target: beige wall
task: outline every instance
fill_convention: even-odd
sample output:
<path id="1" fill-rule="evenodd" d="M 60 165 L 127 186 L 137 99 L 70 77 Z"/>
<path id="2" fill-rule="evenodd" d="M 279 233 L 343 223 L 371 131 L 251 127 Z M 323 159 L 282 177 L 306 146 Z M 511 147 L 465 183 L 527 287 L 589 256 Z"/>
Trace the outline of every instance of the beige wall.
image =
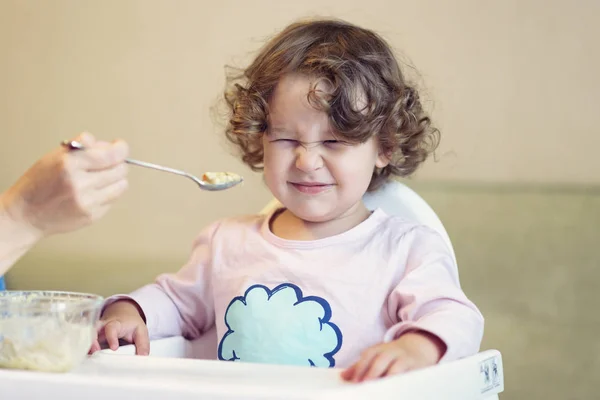
<path id="1" fill-rule="evenodd" d="M 381 32 L 419 71 L 435 105 L 434 116 L 444 135 L 439 164 L 430 163 L 421 177 L 431 179 L 600 183 L 600 165 L 595 150 L 600 144 L 600 114 L 596 111 L 600 86 L 600 48 L 597 44 L 600 28 L 593 23 L 600 14 L 600 2 L 593 0 L 430 1 L 334 0 L 277 1 L 273 0 L 233 1 L 101 1 L 81 0 L 29 1 L 3 0 L 0 4 L 1 89 L 0 126 L 5 146 L 30 144 L 25 151 L 2 151 L 2 160 L 9 163 L 0 176 L 1 183 L 18 173 L 31 157 L 53 145 L 59 137 L 85 128 L 107 137 L 122 136 L 130 141 L 136 155 L 198 169 L 232 164 L 230 160 L 216 150 L 217 137 L 206 112 L 223 85 L 223 64 L 246 59 L 267 37 L 295 18 L 319 14 L 343 17 Z M 184 145 L 176 150 L 164 144 L 174 136 Z"/>
<path id="2" fill-rule="evenodd" d="M 244 2 L 222 1 L 206 6 L 199 1 L 101 1 L 22 2 L 5 0 L 1 3 L 2 86 L 3 90 L 2 132 L 9 135 L 8 144 L 22 144 L 33 138 L 40 143 L 34 149 L 45 150 L 55 136 L 85 128 L 110 136 L 126 136 L 140 154 L 164 157 L 166 149 L 154 143 L 177 131 L 184 143 L 199 144 L 213 130 L 205 111 L 222 86 L 222 64 L 240 59 L 259 46 L 263 39 L 294 18 L 318 13 L 343 17 L 380 31 L 418 67 L 435 103 L 435 117 L 444 131 L 442 161 L 422 176 L 430 178 L 598 182 L 592 149 L 598 145 L 596 95 L 599 86 L 600 52 L 595 42 L 600 30 L 591 23 L 600 10 L 598 1 L 524 1 L 502 2 L 460 1 L 451 5 L 447 1 L 411 2 L 370 1 L 368 10 L 362 11 L 358 2 L 328 1 L 287 2 L 263 1 Z M 30 153 L 10 152 L 9 157 L 19 160 Z M 180 156 L 181 161 L 195 158 L 187 152 Z M 232 3 L 236 12 L 226 11 Z M 205 159 L 211 152 L 199 154 Z"/>

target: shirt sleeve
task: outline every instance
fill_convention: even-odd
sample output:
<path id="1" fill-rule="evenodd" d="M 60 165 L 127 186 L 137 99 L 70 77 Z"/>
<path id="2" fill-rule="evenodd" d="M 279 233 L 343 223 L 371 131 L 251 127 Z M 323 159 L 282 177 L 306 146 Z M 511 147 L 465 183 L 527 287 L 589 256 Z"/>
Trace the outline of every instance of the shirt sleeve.
<path id="1" fill-rule="evenodd" d="M 388 342 L 396 339 L 408 331 L 417 330 L 426 331 L 436 336 L 444 342 L 447 348 L 440 362 L 451 361 L 478 353 L 483 335 L 484 319 L 477 307 L 470 301 L 460 287 L 458 270 L 452 254 L 441 236 L 431 229 L 424 227 L 418 227 L 407 233 L 408 251 L 404 273 L 399 282 L 393 289 L 388 298 L 387 311 L 395 323 L 385 334 L 384 341 Z"/>
<path id="2" fill-rule="evenodd" d="M 178 336 L 183 336 L 191 340 L 199 337 L 213 326 L 215 320 L 212 282 L 212 254 L 211 243 L 218 224 L 214 224 L 202 232 L 195 240 L 190 258 L 184 266 L 176 273 L 167 273 L 159 275 L 153 283 L 136 290 L 129 295 L 123 295 L 113 296 L 105 302 L 104 308 L 118 300 L 126 299 L 134 301 L 145 319 L 151 340 L 167 337 Z"/>

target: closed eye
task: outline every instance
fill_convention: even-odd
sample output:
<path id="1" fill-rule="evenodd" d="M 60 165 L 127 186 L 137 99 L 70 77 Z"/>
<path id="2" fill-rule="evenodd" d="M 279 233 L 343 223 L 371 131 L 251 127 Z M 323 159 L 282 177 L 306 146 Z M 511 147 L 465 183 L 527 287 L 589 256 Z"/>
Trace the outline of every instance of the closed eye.
<path id="1" fill-rule="evenodd" d="M 288 143 L 293 144 L 293 143 L 297 143 L 297 141 L 293 139 L 285 139 L 281 138 L 279 139 L 275 139 L 270 142 Z"/>
<path id="2" fill-rule="evenodd" d="M 336 147 L 347 146 L 351 144 L 347 142 L 339 140 L 327 140 L 322 143 L 325 145 L 325 146 L 334 148 Z"/>

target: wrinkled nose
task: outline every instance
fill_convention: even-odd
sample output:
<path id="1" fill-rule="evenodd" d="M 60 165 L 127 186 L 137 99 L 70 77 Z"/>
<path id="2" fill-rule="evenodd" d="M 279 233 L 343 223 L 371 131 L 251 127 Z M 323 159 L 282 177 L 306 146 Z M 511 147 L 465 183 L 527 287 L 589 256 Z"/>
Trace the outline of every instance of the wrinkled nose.
<path id="1" fill-rule="evenodd" d="M 304 172 L 311 172 L 319 169 L 323 167 L 323 160 L 318 150 L 318 146 L 298 146 L 296 153 L 296 167 L 300 170 Z"/>

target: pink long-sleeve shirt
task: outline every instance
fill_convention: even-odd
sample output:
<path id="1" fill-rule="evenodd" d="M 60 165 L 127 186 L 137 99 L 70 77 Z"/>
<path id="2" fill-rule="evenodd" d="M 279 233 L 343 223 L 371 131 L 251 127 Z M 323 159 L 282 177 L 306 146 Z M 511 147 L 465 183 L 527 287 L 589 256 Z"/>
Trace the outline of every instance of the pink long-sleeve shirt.
<path id="1" fill-rule="evenodd" d="M 213 223 L 196 238 L 189 262 L 177 273 L 160 275 L 155 282 L 134 292 L 129 296 L 141 306 L 151 338 L 182 335 L 190 339 L 198 337 L 216 325 L 219 359 L 286 364 L 346 367 L 357 361 L 361 352 L 373 345 L 395 339 L 408 330 L 417 329 L 427 331 L 439 337 L 448 347 L 441 361 L 449 361 L 474 354 L 479 350 L 484 324 L 482 315 L 461 289 L 456 265 L 451 252 L 440 235 L 430 228 L 412 223 L 377 209 L 362 223 L 348 231 L 331 237 L 312 241 L 290 241 L 275 236 L 268 227 L 271 215 L 230 218 Z"/>

